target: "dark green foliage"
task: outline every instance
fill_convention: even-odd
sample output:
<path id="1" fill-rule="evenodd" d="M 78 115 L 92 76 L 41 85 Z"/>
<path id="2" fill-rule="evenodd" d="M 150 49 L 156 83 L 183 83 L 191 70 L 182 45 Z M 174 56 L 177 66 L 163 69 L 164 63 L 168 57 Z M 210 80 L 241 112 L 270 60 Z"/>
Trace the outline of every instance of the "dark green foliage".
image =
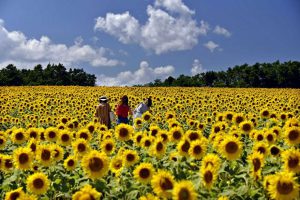
<path id="1" fill-rule="evenodd" d="M 11 86 L 30 85 L 34 86 L 35 85 L 69 85 L 90 86 L 94 86 L 96 81 L 96 76 L 92 74 L 89 74 L 83 71 L 83 69 L 71 69 L 70 68 L 68 72 L 65 67 L 61 64 L 56 65 L 52 64 L 48 64 L 44 70 L 41 65 L 35 66 L 33 70 L 24 69 L 20 70 L 15 67 L 15 66 L 11 64 L 6 67 L 0 70 L 0 86 Z"/>
<path id="2" fill-rule="evenodd" d="M 300 62 L 292 61 L 281 63 L 277 61 L 273 63 L 257 63 L 251 66 L 245 64 L 240 66 L 236 66 L 232 68 L 228 68 L 227 71 L 221 71 L 217 72 L 213 71 L 209 71 L 193 76 L 180 75 L 177 79 L 170 76 L 163 81 L 161 80 L 156 80 L 153 84 L 152 82 L 143 86 L 164 86 L 203 87 L 207 86 L 210 87 L 243 87 L 245 88 L 250 87 L 273 88 L 300 88 Z"/>

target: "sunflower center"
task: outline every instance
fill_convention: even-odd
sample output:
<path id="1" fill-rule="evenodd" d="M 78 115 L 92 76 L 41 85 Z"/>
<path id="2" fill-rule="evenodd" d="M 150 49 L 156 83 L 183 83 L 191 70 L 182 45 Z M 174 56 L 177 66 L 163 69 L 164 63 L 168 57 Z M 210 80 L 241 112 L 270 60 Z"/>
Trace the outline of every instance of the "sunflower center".
<path id="1" fill-rule="evenodd" d="M 37 133 L 33 131 L 33 132 L 30 133 L 30 137 L 32 138 L 36 138 L 37 137 Z"/>
<path id="2" fill-rule="evenodd" d="M 139 134 L 136 139 L 139 144 L 142 138 L 141 134 L 140 136 Z"/>
<path id="3" fill-rule="evenodd" d="M 0 139 L 0 144 L 1 146 L 4 142 L 4 141 L 1 137 Z"/>
<path id="4" fill-rule="evenodd" d="M 279 131 L 275 129 L 275 130 L 272 131 L 278 136 L 279 135 Z"/>
<path id="5" fill-rule="evenodd" d="M 206 183 L 211 183 L 213 179 L 213 175 L 211 171 L 206 171 L 204 175 L 204 179 Z"/>
<path id="6" fill-rule="evenodd" d="M 36 144 L 32 143 L 30 146 L 31 149 L 34 153 L 36 150 Z"/>
<path id="7" fill-rule="evenodd" d="M 286 195 L 292 192 L 293 190 L 293 183 L 287 183 L 285 182 L 281 183 L 280 180 L 277 184 L 277 189 L 280 194 Z"/>
<path id="8" fill-rule="evenodd" d="M 156 150 L 159 151 L 163 150 L 163 145 L 160 141 L 156 146 Z"/>
<path id="9" fill-rule="evenodd" d="M 256 172 L 260 169 L 261 165 L 260 159 L 256 158 L 255 159 L 254 158 L 252 162 L 254 166 L 254 171 Z"/>
<path id="10" fill-rule="evenodd" d="M 244 124 L 242 128 L 244 132 L 245 131 L 246 132 L 251 130 L 251 125 L 247 123 L 248 124 Z"/>
<path id="11" fill-rule="evenodd" d="M 271 142 L 272 142 L 274 138 L 273 135 L 270 134 L 267 136 L 267 140 Z"/>
<path id="12" fill-rule="evenodd" d="M 289 168 L 296 168 L 298 166 L 299 162 L 299 161 L 298 157 L 290 157 L 288 161 L 288 164 Z"/>
<path id="13" fill-rule="evenodd" d="M 105 147 L 106 151 L 111 151 L 113 149 L 113 145 L 109 143 L 108 144 L 107 143 Z"/>
<path id="14" fill-rule="evenodd" d="M 261 134 L 257 136 L 257 140 L 260 141 L 264 140 L 263 139 L 263 136 Z"/>
<path id="15" fill-rule="evenodd" d="M 178 197 L 180 197 L 177 199 L 182 200 L 186 200 L 190 199 L 190 194 L 188 190 L 189 189 L 183 188 L 179 191 Z"/>
<path id="16" fill-rule="evenodd" d="M 79 152 L 83 152 L 87 149 L 86 148 L 85 144 L 81 143 L 79 144 L 78 145 L 78 150 Z"/>
<path id="17" fill-rule="evenodd" d="M 55 139 L 56 133 L 54 131 L 50 131 L 49 134 L 49 138 L 53 139 L 54 137 Z"/>
<path id="18" fill-rule="evenodd" d="M 231 141 L 227 143 L 225 147 L 226 151 L 226 152 L 231 154 L 236 153 L 238 149 L 238 144 L 237 146 L 236 142 Z"/>
<path id="19" fill-rule="evenodd" d="M 163 190 L 169 190 L 173 189 L 173 183 L 167 178 L 162 178 L 160 181 L 160 185 Z"/>
<path id="20" fill-rule="evenodd" d="M 23 133 L 20 133 L 20 132 L 16 134 L 16 139 L 18 140 L 22 140 L 24 137 Z"/>
<path id="21" fill-rule="evenodd" d="M 121 128 L 120 131 L 120 136 L 123 137 L 127 137 L 128 133 L 129 134 L 127 129 L 125 128 Z"/>
<path id="22" fill-rule="evenodd" d="M 116 169 L 120 169 L 122 166 L 122 161 L 120 160 L 118 161 L 114 164 L 114 168 Z"/>
<path id="23" fill-rule="evenodd" d="M 93 126 L 89 126 L 88 129 L 91 134 L 95 129 L 95 127 Z"/>
<path id="24" fill-rule="evenodd" d="M 70 140 L 70 136 L 68 134 L 64 134 L 61 136 L 61 140 L 64 142 L 68 142 Z"/>
<path id="25" fill-rule="evenodd" d="M 5 167 L 8 168 L 12 168 L 13 164 L 12 164 L 11 160 L 6 160 L 5 163 Z"/>
<path id="26" fill-rule="evenodd" d="M 198 145 L 194 147 L 193 150 L 194 154 L 200 154 L 202 151 L 202 149 L 200 145 Z"/>
<path id="27" fill-rule="evenodd" d="M 291 130 L 293 131 L 290 131 L 288 136 L 289 138 L 289 140 L 294 141 L 295 139 L 296 141 L 299 136 L 299 132 L 295 130 Z"/>
<path id="28" fill-rule="evenodd" d="M 74 160 L 70 159 L 72 160 L 68 160 L 67 165 L 70 167 L 74 166 L 75 163 Z"/>
<path id="29" fill-rule="evenodd" d="M 152 130 L 151 134 L 152 136 L 156 136 L 156 135 L 158 132 L 159 131 L 155 129 L 153 130 Z"/>
<path id="30" fill-rule="evenodd" d="M 221 130 L 220 127 L 218 127 L 218 126 L 214 128 L 214 132 L 217 133 Z"/>
<path id="31" fill-rule="evenodd" d="M 147 122 L 150 118 L 150 116 L 149 115 L 145 115 L 144 118 Z"/>
<path id="32" fill-rule="evenodd" d="M 34 188 L 40 189 L 43 188 L 44 184 L 44 181 L 40 178 L 38 178 L 34 180 L 33 183 Z"/>
<path id="33" fill-rule="evenodd" d="M 272 147 L 270 151 L 272 155 L 278 155 L 279 153 L 279 149 L 276 147 Z"/>
<path id="34" fill-rule="evenodd" d="M 168 138 L 169 137 L 165 134 L 161 134 L 161 136 L 163 139 L 163 141 L 166 141 Z"/>
<path id="35" fill-rule="evenodd" d="M 136 124 L 137 122 L 137 125 L 141 125 L 142 123 L 142 121 L 141 120 L 137 120 Z"/>
<path id="36" fill-rule="evenodd" d="M 145 143 L 145 147 L 149 147 L 151 144 L 152 143 L 148 140 L 146 140 Z"/>
<path id="37" fill-rule="evenodd" d="M 57 149 L 53 150 L 55 151 L 54 157 L 57 158 L 60 154 L 60 153 Z"/>
<path id="38" fill-rule="evenodd" d="M 100 158 L 96 157 L 94 157 L 90 159 L 89 163 L 89 167 L 91 170 L 91 171 L 95 172 L 99 172 L 103 167 L 104 166 L 103 162 Z"/>
<path id="39" fill-rule="evenodd" d="M 82 138 L 86 140 L 88 139 L 88 137 L 87 133 L 81 133 L 80 136 L 80 138 Z"/>
<path id="40" fill-rule="evenodd" d="M 233 116 L 232 114 L 227 114 L 226 117 L 228 120 L 232 120 Z"/>
<path id="41" fill-rule="evenodd" d="M 266 150 L 264 147 L 259 147 L 257 151 L 263 154 L 265 154 Z"/>
<path id="42" fill-rule="evenodd" d="M 16 200 L 20 197 L 20 193 L 18 192 L 15 192 L 11 193 L 11 194 L 9 198 L 11 200 Z"/>
<path id="43" fill-rule="evenodd" d="M 42 160 L 50 160 L 51 154 L 49 150 L 44 149 L 42 152 L 41 156 Z"/>
<path id="44" fill-rule="evenodd" d="M 29 157 L 28 154 L 24 153 L 21 153 L 19 156 L 19 160 L 20 164 L 24 164 L 28 162 L 29 161 Z"/>
<path id="45" fill-rule="evenodd" d="M 134 161 L 135 157 L 133 154 L 129 154 L 127 155 L 126 156 L 126 160 L 130 162 Z"/>
<path id="46" fill-rule="evenodd" d="M 268 111 L 264 111 L 263 110 L 262 115 L 266 117 L 267 115 L 268 117 L 269 113 Z"/>
<path id="47" fill-rule="evenodd" d="M 188 152 L 190 147 L 190 143 L 187 141 L 185 141 L 185 142 L 182 146 L 181 148 L 183 152 Z"/>
<path id="48" fill-rule="evenodd" d="M 149 169 L 145 168 L 144 168 L 140 170 L 139 174 L 141 178 L 145 179 L 149 177 L 150 176 L 150 172 Z"/>
<path id="49" fill-rule="evenodd" d="M 196 133 L 192 133 L 189 135 L 189 139 L 192 141 L 193 141 L 199 138 L 198 134 Z"/>
<path id="50" fill-rule="evenodd" d="M 179 131 L 175 131 L 173 134 L 174 139 L 178 140 L 179 139 L 181 138 L 181 133 Z"/>
<path id="51" fill-rule="evenodd" d="M 236 118 L 236 123 L 238 123 L 238 124 L 242 122 L 243 121 L 243 117 L 239 116 Z"/>

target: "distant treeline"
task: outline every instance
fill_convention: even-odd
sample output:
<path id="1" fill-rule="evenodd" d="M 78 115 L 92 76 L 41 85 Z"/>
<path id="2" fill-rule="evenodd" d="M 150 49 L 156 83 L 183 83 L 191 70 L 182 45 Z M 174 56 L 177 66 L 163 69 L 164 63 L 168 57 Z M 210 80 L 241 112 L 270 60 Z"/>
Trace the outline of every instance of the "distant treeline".
<path id="1" fill-rule="evenodd" d="M 292 61 L 281 63 L 277 61 L 273 63 L 257 63 L 251 66 L 246 64 L 239 66 L 235 66 L 232 68 L 228 68 L 227 71 L 221 71 L 217 72 L 213 71 L 209 71 L 192 76 L 180 75 L 177 79 L 171 76 L 164 80 L 157 79 L 150 83 L 143 85 L 144 86 L 156 87 L 157 86 L 180 86 L 193 87 L 197 86 L 222 87 L 252 87 L 275 88 L 300 88 L 300 62 Z"/>
<path id="2" fill-rule="evenodd" d="M 33 70 L 27 69 L 17 69 L 17 67 L 11 64 L 6 67 L 0 70 L 0 86 L 21 86 L 28 85 L 32 86 L 37 85 L 69 85 L 90 86 L 94 86 L 96 82 L 96 75 L 86 73 L 83 69 L 70 69 L 67 71 L 65 67 L 61 64 L 48 64 L 44 70 L 41 65 L 36 65 Z"/>

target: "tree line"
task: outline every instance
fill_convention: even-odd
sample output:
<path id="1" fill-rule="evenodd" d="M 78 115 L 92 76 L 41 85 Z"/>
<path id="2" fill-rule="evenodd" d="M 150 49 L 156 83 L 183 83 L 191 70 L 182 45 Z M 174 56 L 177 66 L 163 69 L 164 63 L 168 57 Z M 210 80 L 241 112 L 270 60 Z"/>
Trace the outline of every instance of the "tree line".
<path id="1" fill-rule="evenodd" d="M 72 69 L 71 67 L 68 71 L 62 64 L 48 64 L 44 70 L 41 64 L 35 66 L 32 70 L 30 69 L 19 69 L 15 66 L 13 64 L 9 64 L 8 66 L 0 70 L 0 86 L 24 86 L 28 85 L 32 86 L 37 85 L 67 85 L 90 86 L 94 86 L 96 82 L 96 77 L 94 74 L 90 74 L 86 73 L 83 69 Z"/>
<path id="2" fill-rule="evenodd" d="M 206 87 L 204 86 L 213 87 L 248 87 L 279 88 L 300 88 L 300 62 L 292 61 L 281 63 L 278 61 L 271 63 L 257 63 L 253 65 L 244 64 L 239 66 L 234 66 L 233 68 L 229 68 L 225 71 L 209 71 L 198 74 L 194 76 L 187 76 L 182 74 L 177 78 L 170 76 L 164 80 L 158 79 L 144 85 L 136 85 L 139 86 L 146 86 L 150 87 L 165 86 L 172 86 L 195 87 Z"/>

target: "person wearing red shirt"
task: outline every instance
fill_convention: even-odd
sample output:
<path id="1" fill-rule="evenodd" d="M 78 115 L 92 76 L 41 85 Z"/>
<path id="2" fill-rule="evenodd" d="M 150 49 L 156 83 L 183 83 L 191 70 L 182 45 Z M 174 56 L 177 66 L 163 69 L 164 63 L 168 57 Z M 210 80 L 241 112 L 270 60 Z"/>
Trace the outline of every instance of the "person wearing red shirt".
<path id="1" fill-rule="evenodd" d="M 117 124 L 123 123 L 128 124 L 129 122 L 128 117 L 129 113 L 131 116 L 132 112 L 131 109 L 128 104 L 128 98 L 126 95 L 122 97 L 120 102 L 118 106 L 117 105 L 116 113 L 118 118 L 117 120 Z"/>

